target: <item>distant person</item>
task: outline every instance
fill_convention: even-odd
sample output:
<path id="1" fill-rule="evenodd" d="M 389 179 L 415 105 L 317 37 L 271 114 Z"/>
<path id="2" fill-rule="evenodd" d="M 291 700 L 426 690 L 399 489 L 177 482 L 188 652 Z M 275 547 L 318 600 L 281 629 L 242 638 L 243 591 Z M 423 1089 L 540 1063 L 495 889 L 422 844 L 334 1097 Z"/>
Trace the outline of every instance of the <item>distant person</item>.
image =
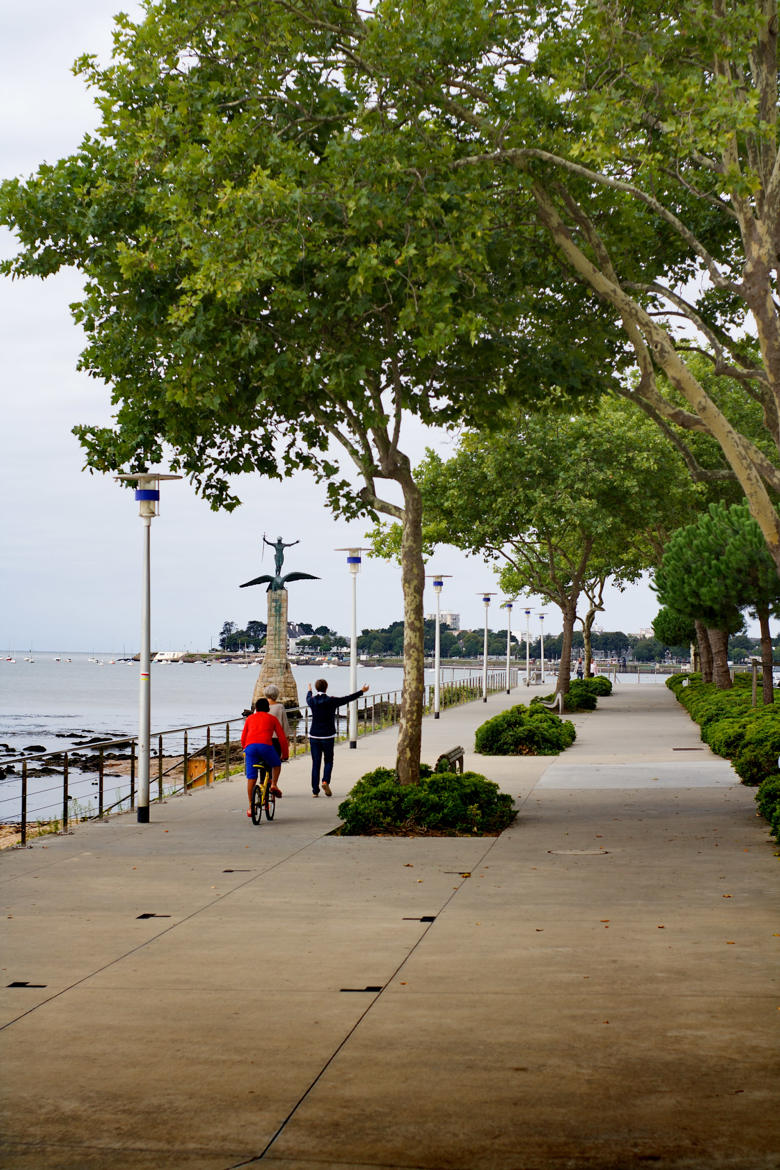
<path id="1" fill-rule="evenodd" d="M 313 797 L 319 797 L 321 768 L 324 761 L 321 786 L 327 797 L 331 796 L 330 780 L 332 775 L 336 729 L 336 709 L 354 700 L 369 689 L 366 683 L 358 692 L 342 697 L 331 697 L 326 694 L 328 682 L 321 678 L 314 683 L 314 694 L 310 683 L 307 695 L 307 704 L 312 712 L 309 736 L 312 764 L 311 780 Z"/>
<path id="2" fill-rule="evenodd" d="M 247 718 L 242 732 L 241 743 L 245 753 L 245 772 L 247 779 L 247 790 L 249 807 L 246 814 L 251 817 L 251 807 L 252 793 L 257 775 L 257 765 L 262 762 L 272 770 L 271 792 L 278 798 L 282 798 L 282 793 L 278 786 L 278 782 L 282 760 L 288 760 L 289 748 L 285 732 L 279 720 L 269 712 L 269 704 L 267 698 L 260 698 L 255 705 L 255 711 Z M 282 752 L 277 751 L 271 744 L 275 736 Z"/>
<path id="3" fill-rule="evenodd" d="M 584 668 L 582 659 L 578 659 L 576 666 L 576 674 L 578 679 L 581 680 L 583 679 Z"/>
<path id="4" fill-rule="evenodd" d="M 283 703 L 279 702 L 279 688 L 274 684 L 269 684 L 264 689 L 264 695 L 269 703 L 269 713 L 278 719 L 282 727 L 289 742 L 292 732 L 286 709 Z"/>

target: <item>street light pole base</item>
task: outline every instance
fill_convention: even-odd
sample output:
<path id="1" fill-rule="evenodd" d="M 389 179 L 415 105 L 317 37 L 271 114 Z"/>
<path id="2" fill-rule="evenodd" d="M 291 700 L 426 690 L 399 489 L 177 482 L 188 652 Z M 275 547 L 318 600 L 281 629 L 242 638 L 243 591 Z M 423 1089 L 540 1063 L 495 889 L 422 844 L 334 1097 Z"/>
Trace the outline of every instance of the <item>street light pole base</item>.
<path id="1" fill-rule="evenodd" d="M 146 806 L 138 806 L 137 811 L 137 823 L 150 823 L 150 810 L 148 805 Z"/>
<path id="2" fill-rule="evenodd" d="M 437 711 L 434 714 L 434 719 L 439 719 L 440 717 L 440 713 L 441 712 Z"/>
<path id="3" fill-rule="evenodd" d="M 350 741 L 349 745 L 350 749 L 356 749 L 357 747 L 357 741 Z"/>

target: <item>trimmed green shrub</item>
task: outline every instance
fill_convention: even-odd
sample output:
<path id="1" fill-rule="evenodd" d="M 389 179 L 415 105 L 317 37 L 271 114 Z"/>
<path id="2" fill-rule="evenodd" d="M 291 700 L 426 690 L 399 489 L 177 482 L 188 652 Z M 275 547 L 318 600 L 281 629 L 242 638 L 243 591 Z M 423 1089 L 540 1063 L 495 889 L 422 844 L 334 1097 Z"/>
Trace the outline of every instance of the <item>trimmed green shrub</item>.
<path id="1" fill-rule="evenodd" d="M 559 719 L 558 715 L 546 709 L 538 701 L 531 703 L 530 707 L 520 704 L 506 710 L 488 720 L 477 729 L 475 736 L 475 751 L 480 754 L 491 755 L 550 755 L 558 753 L 572 744 L 576 734 L 572 722 Z"/>
<path id="2" fill-rule="evenodd" d="M 497 835 L 513 821 L 517 814 L 512 797 L 500 791 L 497 785 L 478 773 L 434 773 L 427 767 L 428 774 L 415 785 L 400 785 L 395 770 L 380 768 L 362 777 L 353 788 L 348 798 L 339 805 L 338 813 L 343 822 L 339 835 Z"/>
<path id="3" fill-rule="evenodd" d="M 734 687 L 727 691 L 720 690 L 712 684 L 702 683 L 700 675 L 690 675 L 686 686 L 683 676 L 674 676 L 666 683 L 700 726 L 702 740 L 708 743 L 714 752 L 732 760 L 733 766 L 743 783 L 751 786 L 760 784 L 764 779 L 777 771 L 777 761 L 780 754 L 780 703 L 752 707 L 752 679 L 746 675 L 737 675 Z"/>
<path id="4" fill-rule="evenodd" d="M 760 813 L 769 823 L 772 834 L 780 842 L 780 770 L 764 780 L 759 787 L 755 798 Z"/>
<path id="5" fill-rule="evenodd" d="M 598 694 L 590 686 L 591 680 L 581 680 L 575 679 L 570 682 L 569 692 L 564 696 L 564 707 L 566 711 L 572 712 L 580 710 L 595 710 L 597 705 Z"/>
<path id="6" fill-rule="evenodd" d="M 597 675 L 589 678 L 585 678 L 581 680 L 576 680 L 578 685 L 582 684 L 588 688 L 591 692 L 599 697 L 608 696 L 612 693 L 613 687 L 613 683 L 605 676 Z"/>

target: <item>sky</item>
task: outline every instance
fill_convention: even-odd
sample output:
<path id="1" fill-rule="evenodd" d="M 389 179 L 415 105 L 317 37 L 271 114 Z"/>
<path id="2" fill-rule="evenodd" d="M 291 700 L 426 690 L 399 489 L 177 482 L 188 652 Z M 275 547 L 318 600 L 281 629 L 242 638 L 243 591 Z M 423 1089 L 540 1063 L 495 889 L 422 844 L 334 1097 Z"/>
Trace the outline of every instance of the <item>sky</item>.
<path id="1" fill-rule="evenodd" d="M 134 652 L 139 648 L 142 526 L 133 496 L 110 476 L 85 473 L 83 454 L 70 429 L 77 424 L 110 422 L 110 389 L 75 369 L 84 340 L 67 307 L 80 296 L 80 276 L 70 270 L 44 282 L 0 280 L 0 386 L 2 450 L 0 490 L 5 501 L 0 532 L 0 652 L 54 649 Z M 160 516 L 152 522 L 151 646 L 158 650 L 202 650 L 214 645 L 224 621 L 266 620 L 263 586 L 240 592 L 240 583 L 274 568 L 271 548 L 261 558 L 262 536 L 301 542 L 287 551 L 283 570 L 315 573 L 321 580 L 290 585 L 289 620 L 325 624 L 348 636 L 351 627 L 352 593 L 343 546 L 365 544 L 369 521 L 336 521 L 326 508 L 324 492 L 307 473 L 281 483 L 246 475 L 236 482 L 244 505 L 232 513 L 214 513 L 186 480 L 162 484 Z M 76 149 L 84 133 L 97 126 L 97 114 L 82 81 L 71 74 L 72 61 L 87 51 L 107 61 L 117 0 L 29 0 L 4 12 L 0 57 L 0 175 L 27 177 L 44 161 L 52 162 Z M 459 614 L 462 628 L 483 628 L 482 592 L 499 590 L 492 566 L 452 548 L 441 546 L 425 571 L 448 574 L 440 606 Z M 382 627 L 402 618 L 400 567 L 380 560 L 364 559 L 357 590 L 357 629 Z M 659 607 L 646 579 L 622 593 L 609 588 L 598 628 L 635 633 L 650 624 Z M 562 624 L 559 609 L 532 597 L 519 599 L 511 626 L 525 629 L 524 606 L 532 607 L 531 632 L 539 632 L 537 612 L 545 612 L 544 632 L 558 633 Z M 416 462 L 430 445 L 445 454 L 454 440 L 411 421 L 405 449 Z M 492 629 L 507 627 L 498 592 L 487 616 Z M 0 228 L 0 255 L 14 254 L 13 237 Z M 432 588 L 425 598 L 426 613 L 435 611 Z M 125 3 L 121 9 L 137 17 L 141 6 Z"/>

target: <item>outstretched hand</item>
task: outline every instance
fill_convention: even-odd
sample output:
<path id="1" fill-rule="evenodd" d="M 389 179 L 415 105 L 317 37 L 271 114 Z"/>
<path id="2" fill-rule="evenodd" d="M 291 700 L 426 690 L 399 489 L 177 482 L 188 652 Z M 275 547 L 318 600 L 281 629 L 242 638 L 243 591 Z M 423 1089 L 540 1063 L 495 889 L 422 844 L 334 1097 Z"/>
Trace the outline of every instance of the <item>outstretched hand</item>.
<path id="1" fill-rule="evenodd" d="M 369 684 L 364 684 L 362 688 L 361 688 L 364 693 L 368 691 L 369 689 Z"/>

